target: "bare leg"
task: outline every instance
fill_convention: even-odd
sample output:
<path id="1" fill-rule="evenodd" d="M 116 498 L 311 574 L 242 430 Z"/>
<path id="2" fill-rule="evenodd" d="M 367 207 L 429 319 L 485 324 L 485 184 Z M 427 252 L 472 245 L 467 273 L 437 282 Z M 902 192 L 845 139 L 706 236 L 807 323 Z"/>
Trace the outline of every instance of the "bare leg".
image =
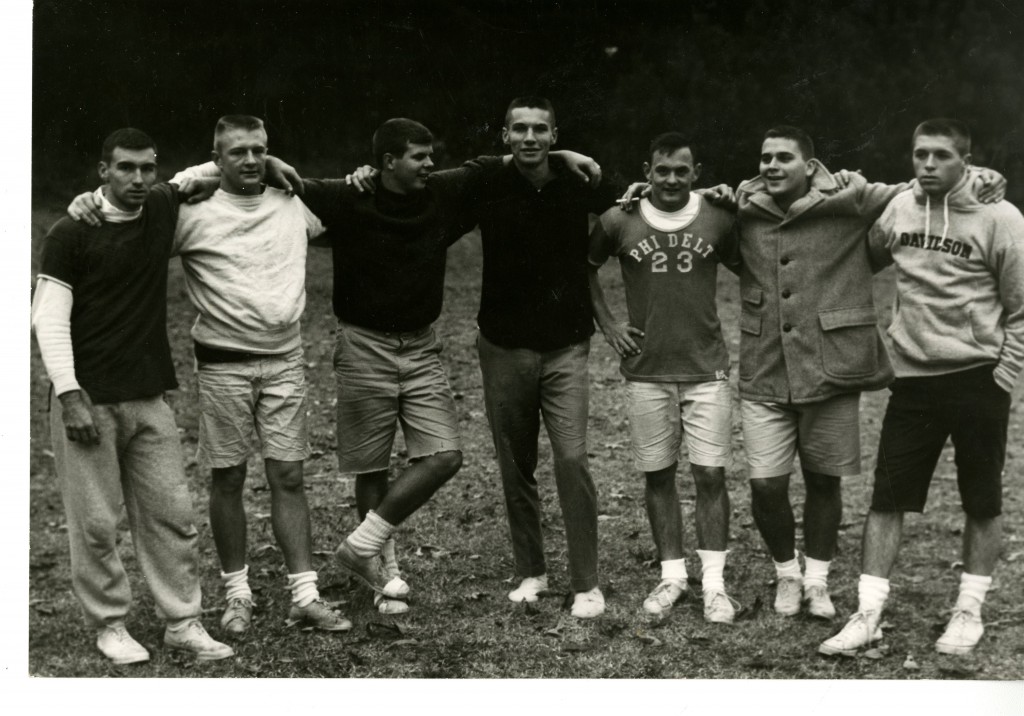
<path id="1" fill-rule="evenodd" d="M 388 470 L 357 474 L 355 484 L 355 494 L 357 510 L 359 518 L 362 521 L 370 510 L 376 510 L 387 495 L 389 487 L 388 480 Z"/>
<path id="2" fill-rule="evenodd" d="M 806 497 L 803 515 L 805 550 L 807 556 L 817 560 L 831 561 L 835 554 L 842 513 L 841 478 L 804 470 Z"/>
<path id="3" fill-rule="evenodd" d="M 865 524 L 862 547 L 862 573 L 888 579 L 898 554 L 902 533 L 904 512 L 878 512 L 871 510 L 868 515 Z"/>
<path id="4" fill-rule="evenodd" d="M 271 492 L 271 519 L 276 540 L 281 549 L 290 574 L 296 574 L 312 570 L 311 545 L 311 532 L 308 506 L 304 489 L 302 461 L 281 461 L 267 458 L 265 462 L 267 479 Z"/>
<path id="5" fill-rule="evenodd" d="M 386 495 L 376 510 L 377 514 L 392 525 L 398 525 L 419 508 L 442 486 L 457 473 L 462 463 L 462 454 L 458 451 L 445 451 L 415 461 L 389 487 Z"/>
<path id="6" fill-rule="evenodd" d="M 775 562 L 786 562 L 795 558 L 795 522 L 788 494 L 789 484 L 789 474 L 767 478 L 750 479 L 752 502 L 751 506 L 754 520 Z"/>
<path id="7" fill-rule="evenodd" d="M 646 508 L 660 562 L 683 558 L 682 541 L 682 520 L 677 489 L 675 482 L 677 462 L 659 471 L 645 473 L 646 482 L 645 491 Z"/>
<path id="8" fill-rule="evenodd" d="M 236 572 L 244 568 L 246 561 L 247 526 L 242 497 L 242 492 L 246 478 L 247 466 L 243 463 L 229 468 L 212 468 L 212 475 L 209 508 L 210 524 L 222 571 L 227 573 Z"/>
<path id="9" fill-rule="evenodd" d="M 985 519 L 980 519 L 967 516 L 963 539 L 963 558 L 965 571 L 970 574 L 982 576 L 992 576 L 999 555 L 1001 544 L 1001 516 Z"/>
<path id="10" fill-rule="evenodd" d="M 696 486 L 696 498 L 695 517 L 698 548 L 704 550 L 725 551 L 728 543 L 730 502 L 725 482 L 725 471 L 723 467 L 713 467 L 690 465 Z"/>

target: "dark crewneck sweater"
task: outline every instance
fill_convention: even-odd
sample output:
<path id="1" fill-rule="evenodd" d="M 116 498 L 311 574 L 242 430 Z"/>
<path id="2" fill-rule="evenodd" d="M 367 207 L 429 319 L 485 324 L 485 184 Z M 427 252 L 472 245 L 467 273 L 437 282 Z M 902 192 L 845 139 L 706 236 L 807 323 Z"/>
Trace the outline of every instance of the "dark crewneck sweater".
<path id="1" fill-rule="evenodd" d="M 435 321 L 441 312 L 447 249 L 469 229 L 462 220 L 462 207 L 467 188 L 473 181 L 501 166 L 501 159 L 482 158 L 466 167 L 432 174 L 425 190 L 407 196 L 386 190 L 378 180 L 375 194 L 361 194 L 342 180 L 305 180 L 304 201 L 327 227 L 333 258 L 333 309 L 338 319 L 366 328 L 388 332 L 404 332 L 422 329 Z"/>

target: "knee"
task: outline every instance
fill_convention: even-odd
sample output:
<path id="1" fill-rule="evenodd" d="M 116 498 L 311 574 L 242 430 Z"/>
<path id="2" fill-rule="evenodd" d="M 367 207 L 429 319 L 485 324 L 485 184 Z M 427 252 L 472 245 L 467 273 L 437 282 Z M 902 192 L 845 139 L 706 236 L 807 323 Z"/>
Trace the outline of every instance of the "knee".
<path id="1" fill-rule="evenodd" d="M 646 485 L 648 489 L 656 492 L 660 492 L 674 487 L 676 475 L 674 468 L 667 470 L 662 470 L 644 473 Z"/>
<path id="2" fill-rule="evenodd" d="M 428 458 L 438 474 L 442 475 L 447 479 L 452 477 L 461 469 L 463 462 L 463 456 L 461 451 L 455 450 L 438 453 Z"/>
<path id="3" fill-rule="evenodd" d="M 213 468 L 211 476 L 211 490 L 216 493 L 227 494 L 241 493 L 246 479 L 246 464 L 224 468 Z"/>
<path id="4" fill-rule="evenodd" d="M 805 481 L 805 488 L 809 496 L 813 496 L 821 498 L 835 498 L 841 495 L 841 479 L 836 476 L 825 475 L 813 473 L 805 473 L 804 477 Z"/>
<path id="5" fill-rule="evenodd" d="M 788 479 L 780 478 L 762 478 L 750 480 L 752 509 L 769 509 L 787 504 L 789 499 L 788 492 Z"/>
<path id="6" fill-rule="evenodd" d="M 710 467 L 693 465 L 691 466 L 696 488 L 698 494 L 713 496 L 717 496 L 725 490 L 725 472 L 723 467 Z"/>
<path id="7" fill-rule="evenodd" d="M 301 492 L 304 488 L 303 471 L 302 462 L 286 462 L 267 466 L 267 479 L 272 490 L 290 492 Z"/>

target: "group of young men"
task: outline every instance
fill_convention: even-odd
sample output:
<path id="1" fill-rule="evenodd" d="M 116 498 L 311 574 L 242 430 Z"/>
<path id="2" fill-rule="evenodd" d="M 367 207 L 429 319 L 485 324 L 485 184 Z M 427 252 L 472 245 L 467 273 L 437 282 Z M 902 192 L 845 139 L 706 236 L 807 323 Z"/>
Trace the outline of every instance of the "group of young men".
<path id="1" fill-rule="evenodd" d="M 256 117 L 226 116 L 215 128 L 213 161 L 156 185 L 156 144 L 139 130 L 117 130 L 103 145 L 100 190 L 79 197 L 45 239 L 32 324 L 53 386 L 51 425 L 56 465 L 68 518 L 74 588 L 104 654 L 116 663 L 144 661 L 150 655 L 124 628 L 130 597 L 114 534 L 123 499 L 139 562 L 166 625 L 165 644 L 212 660 L 233 654 L 201 626 L 196 533 L 173 415 L 161 395 L 176 385 L 166 334 L 166 260 L 180 254 L 197 319 L 193 328 L 200 408 L 199 456 L 211 468 L 210 521 L 225 590 L 224 633 L 244 634 L 253 620 L 242 496 L 248 456 L 259 443 L 271 492 L 273 529 L 288 569 L 289 623 L 331 631 L 350 630 L 351 622 L 322 601 L 317 590 L 301 465 L 308 454 L 301 333 L 306 247 L 311 241 L 333 250 L 338 470 L 354 474 L 360 524 L 336 549 L 336 563 L 374 589 L 377 610 L 390 615 L 408 611 L 410 588 L 401 575 L 393 533 L 462 467 L 458 417 L 432 324 L 440 315 L 447 248 L 473 226 L 480 226 L 484 264 L 477 337 L 486 410 L 502 479 L 518 586 L 507 595 L 514 602 L 535 602 L 548 587 L 536 469 L 541 420 L 551 441 L 554 475 L 565 528 L 574 617 L 597 618 L 606 608 L 598 583 L 597 495 L 587 461 L 588 354 L 595 321 L 622 359 L 635 464 L 644 474 L 647 509 L 662 576 L 642 607 L 660 618 L 686 593 L 687 581 L 676 473 L 683 436 L 697 491 L 695 518 L 706 620 L 730 624 L 738 608 L 724 585 L 730 507 L 724 472 L 733 450 L 729 361 L 715 304 L 718 264 L 739 274 L 741 292 L 739 387 L 753 514 L 777 570 L 776 612 L 833 618 L 827 580 L 841 517 L 840 477 L 860 473 L 859 393 L 889 386 L 895 374 L 878 330 L 870 276 L 891 262 L 897 266 L 897 307 L 892 328 L 896 380 L 882 433 L 856 613 L 819 651 L 850 654 L 875 640 L 905 511 L 922 511 L 931 474 L 947 436 L 953 436 L 967 526 L 960 598 L 938 650 L 966 654 L 982 636 L 980 612 L 999 550 L 1000 483 L 1012 386 L 1024 364 L 1024 218 L 1002 197 L 1003 177 L 971 169 L 968 129 L 951 119 L 923 123 L 914 134 L 915 184 L 886 185 L 824 170 L 805 131 L 779 126 L 764 136 L 759 176 L 732 189 L 692 190 L 701 170 L 691 142 L 674 131 L 654 138 L 644 165 L 650 196 L 617 206 L 590 158 L 551 150 L 558 138 L 554 109 L 543 97 L 521 97 L 509 104 L 502 133 L 509 156 L 476 158 L 457 169 L 433 172 L 431 133 L 412 119 L 388 119 L 373 136 L 377 172 L 361 171 L 344 179 L 304 180 L 268 153 L 266 129 Z M 629 316 L 617 321 L 606 302 L 597 269 L 612 255 L 620 260 Z M 788 480 L 798 453 L 807 493 L 804 510 L 805 570 L 798 562 Z M 388 482 L 392 444 L 400 424 L 410 460 L 395 480 Z M 269 173 L 302 196 L 266 184 Z"/>

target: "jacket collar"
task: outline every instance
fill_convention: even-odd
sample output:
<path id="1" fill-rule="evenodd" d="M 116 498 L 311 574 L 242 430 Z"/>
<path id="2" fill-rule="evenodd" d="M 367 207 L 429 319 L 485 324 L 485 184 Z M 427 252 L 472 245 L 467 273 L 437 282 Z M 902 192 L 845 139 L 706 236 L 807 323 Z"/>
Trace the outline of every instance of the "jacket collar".
<path id="1" fill-rule="evenodd" d="M 758 176 L 744 182 L 738 187 L 741 209 L 746 202 L 784 222 L 792 220 L 841 190 L 841 188 L 824 165 L 816 159 L 811 159 L 814 167 L 809 180 L 809 192 L 794 202 L 786 213 L 781 209 L 767 191 L 765 182 L 762 177 Z"/>

